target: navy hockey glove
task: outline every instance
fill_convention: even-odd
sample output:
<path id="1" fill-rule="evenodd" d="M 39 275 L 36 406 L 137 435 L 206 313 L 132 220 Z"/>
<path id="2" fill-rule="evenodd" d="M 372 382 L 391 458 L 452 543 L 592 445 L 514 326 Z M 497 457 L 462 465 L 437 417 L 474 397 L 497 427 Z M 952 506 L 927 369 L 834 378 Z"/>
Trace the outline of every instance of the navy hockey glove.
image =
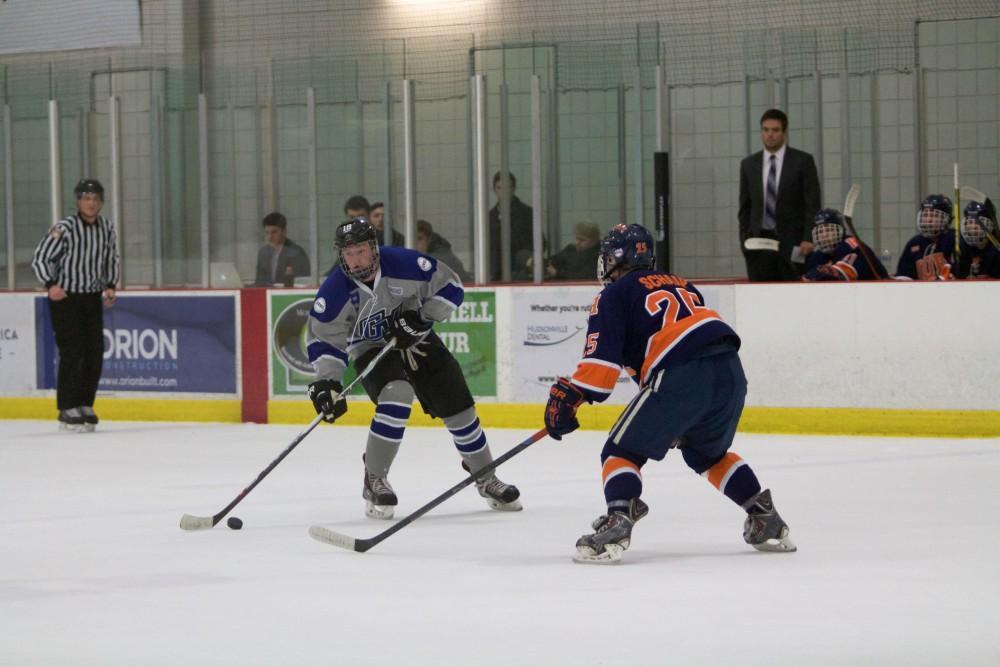
<path id="1" fill-rule="evenodd" d="M 561 440 L 562 436 L 575 430 L 580 426 L 576 414 L 578 408 L 584 400 L 583 393 L 566 378 L 560 378 L 550 389 L 550 397 L 546 407 L 544 420 L 549 435 L 556 440 Z"/>
<path id="2" fill-rule="evenodd" d="M 416 310 L 410 310 L 399 313 L 390 320 L 385 336 L 385 340 L 395 339 L 395 348 L 404 350 L 421 342 L 428 335 L 434 323 L 424 320 Z"/>
<path id="3" fill-rule="evenodd" d="M 323 420 L 331 423 L 346 413 L 347 409 L 346 399 L 340 395 L 343 389 L 341 382 L 330 380 L 319 380 L 308 385 L 308 395 L 318 414 L 323 414 Z M 334 394 L 338 396 L 334 401 Z"/>

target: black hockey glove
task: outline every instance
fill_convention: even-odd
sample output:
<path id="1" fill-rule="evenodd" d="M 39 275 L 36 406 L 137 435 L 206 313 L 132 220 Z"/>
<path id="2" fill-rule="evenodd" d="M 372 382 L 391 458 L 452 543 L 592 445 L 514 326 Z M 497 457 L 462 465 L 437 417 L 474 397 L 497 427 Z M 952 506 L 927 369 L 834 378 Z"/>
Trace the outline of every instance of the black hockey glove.
<path id="1" fill-rule="evenodd" d="M 332 423 L 347 412 L 347 403 L 345 398 L 339 395 L 343 389 L 341 382 L 330 380 L 319 380 L 308 385 L 308 395 L 318 414 L 322 414 L 324 421 Z M 333 400 L 336 393 L 337 399 Z"/>
<path id="2" fill-rule="evenodd" d="M 404 350 L 422 341 L 428 335 L 434 323 L 424 320 L 416 310 L 408 310 L 400 313 L 391 319 L 384 337 L 386 341 L 394 339 L 396 348 Z"/>
<path id="3" fill-rule="evenodd" d="M 579 422 L 576 416 L 577 409 L 584 400 L 583 393 L 566 378 L 560 378 L 550 389 L 550 397 L 546 407 L 544 421 L 549 435 L 556 440 L 561 440 L 563 435 L 570 433 L 579 427 Z"/>

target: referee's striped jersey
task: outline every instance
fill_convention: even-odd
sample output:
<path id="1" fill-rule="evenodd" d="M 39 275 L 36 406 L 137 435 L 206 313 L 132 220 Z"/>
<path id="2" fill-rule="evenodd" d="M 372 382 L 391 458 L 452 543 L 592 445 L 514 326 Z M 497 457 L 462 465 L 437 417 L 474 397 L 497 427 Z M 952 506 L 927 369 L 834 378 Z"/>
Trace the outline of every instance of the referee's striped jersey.
<path id="1" fill-rule="evenodd" d="M 116 287 L 119 276 L 119 263 L 114 225 L 107 219 L 99 215 L 93 224 L 85 223 L 79 215 L 71 215 L 53 225 L 48 233 L 35 249 L 32 266 L 38 280 L 48 286 L 58 283 L 67 293 L 93 293 Z"/>

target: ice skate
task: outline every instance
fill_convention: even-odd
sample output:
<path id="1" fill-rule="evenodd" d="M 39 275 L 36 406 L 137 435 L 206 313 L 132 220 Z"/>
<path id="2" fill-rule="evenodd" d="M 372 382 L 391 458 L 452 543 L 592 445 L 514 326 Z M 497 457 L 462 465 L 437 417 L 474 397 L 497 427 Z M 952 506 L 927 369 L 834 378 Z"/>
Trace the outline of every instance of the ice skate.
<path id="1" fill-rule="evenodd" d="M 498 479 L 493 473 L 487 477 L 476 481 L 476 486 L 479 493 L 487 502 L 490 508 L 499 511 L 519 511 L 523 509 L 519 499 L 520 493 L 516 486 L 507 484 Z M 471 472 L 468 465 L 463 461 L 462 466 L 467 472 Z"/>
<path id="2" fill-rule="evenodd" d="M 371 473 L 365 467 L 363 493 L 363 497 L 366 502 L 366 515 L 372 518 L 386 520 L 392 519 L 394 515 L 394 506 L 398 504 L 397 496 L 386 478 L 377 476 Z"/>
<path id="3" fill-rule="evenodd" d="M 766 489 L 755 496 L 747 503 L 747 509 L 748 515 L 744 525 L 744 538 L 747 543 L 760 551 L 779 552 L 793 552 L 797 550 L 796 546 L 789 538 L 789 528 L 777 512 L 772 501 L 770 489 Z"/>
<path id="4" fill-rule="evenodd" d="M 83 432 L 85 428 L 85 423 L 84 418 L 79 408 L 72 408 L 65 410 L 60 410 L 58 418 L 60 430 L 64 430 L 74 432 Z"/>
<path id="5" fill-rule="evenodd" d="M 91 406 L 83 406 L 79 408 L 84 421 L 83 428 L 84 432 L 93 432 L 96 430 L 96 426 L 99 422 L 99 419 Z"/>
<path id="6" fill-rule="evenodd" d="M 617 511 L 599 517 L 590 524 L 596 532 L 579 538 L 576 544 L 577 553 L 574 557 L 575 562 L 589 564 L 620 564 L 624 552 L 630 545 L 631 531 L 634 523 L 648 514 L 649 507 L 640 499 L 635 497 L 630 502 L 627 512 Z"/>

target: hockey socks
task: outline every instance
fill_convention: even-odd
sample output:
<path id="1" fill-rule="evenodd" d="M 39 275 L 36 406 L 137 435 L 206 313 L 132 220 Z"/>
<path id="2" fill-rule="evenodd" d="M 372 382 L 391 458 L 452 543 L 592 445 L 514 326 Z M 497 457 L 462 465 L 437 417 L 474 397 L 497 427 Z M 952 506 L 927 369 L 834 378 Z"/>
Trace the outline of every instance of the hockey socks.
<path id="1" fill-rule="evenodd" d="M 602 452 L 602 477 L 605 497 L 609 513 L 617 511 L 628 511 L 632 499 L 638 499 L 642 492 L 641 466 L 646 462 L 646 458 L 627 451 L 609 442 L 605 446 Z"/>
<path id="2" fill-rule="evenodd" d="M 751 468 L 740 456 L 733 452 L 727 452 L 722 458 L 701 474 L 714 486 L 722 492 L 735 503 L 743 507 L 752 498 L 761 492 L 761 486 L 756 476 Z"/>
<path id="3" fill-rule="evenodd" d="M 455 446 L 463 460 L 470 470 L 477 470 L 491 463 L 493 459 L 487 443 L 487 440 L 473 406 L 455 415 L 442 419 L 452 436 Z"/>

